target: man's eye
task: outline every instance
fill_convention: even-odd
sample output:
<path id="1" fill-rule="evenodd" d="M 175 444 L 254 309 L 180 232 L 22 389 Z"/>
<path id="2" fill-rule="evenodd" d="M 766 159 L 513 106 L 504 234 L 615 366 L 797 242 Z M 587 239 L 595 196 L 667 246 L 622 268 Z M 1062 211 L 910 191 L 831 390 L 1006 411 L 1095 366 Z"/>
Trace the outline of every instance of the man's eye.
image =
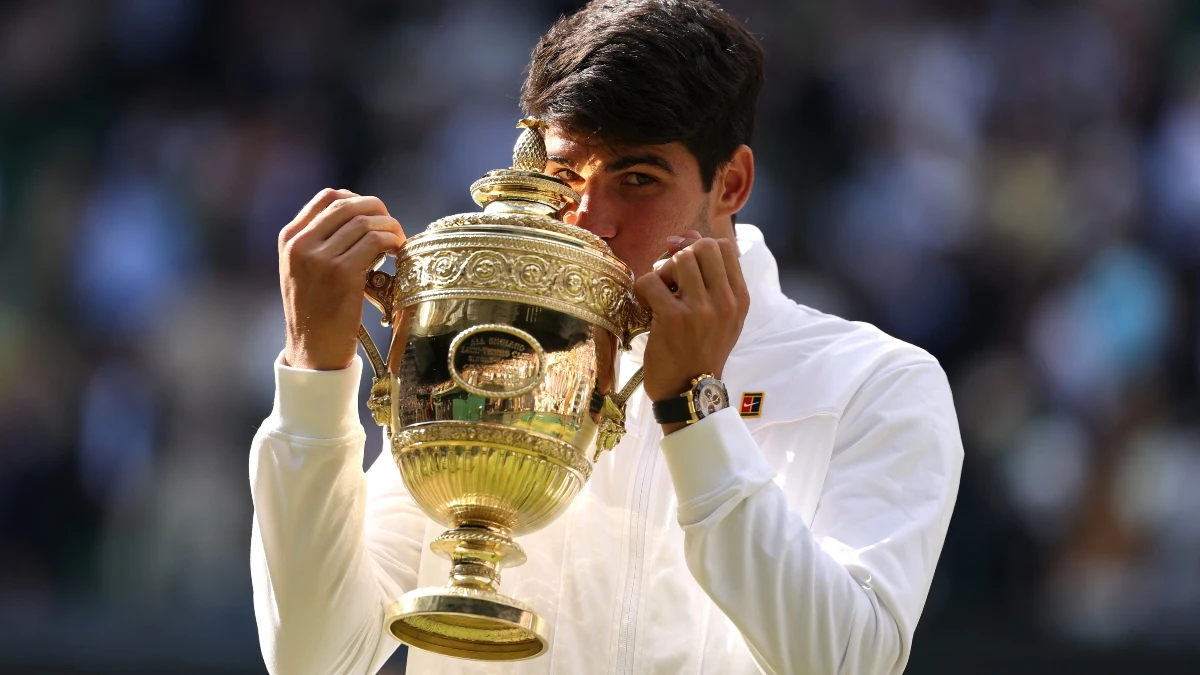
<path id="1" fill-rule="evenodd" d="M 569 169 L 563 168 L 556 171 L 553 175 L 562 180 L 568 182 L 579 180 L 581 177 L 576 173 Z"/>
<path id="2" fill-rule="evenodd" d="M 655 178 L 646 174 L 640 173 L 628 173 L 622 179 L 622 183 L 627 185 L 644 186 L 658 182 Z"/>

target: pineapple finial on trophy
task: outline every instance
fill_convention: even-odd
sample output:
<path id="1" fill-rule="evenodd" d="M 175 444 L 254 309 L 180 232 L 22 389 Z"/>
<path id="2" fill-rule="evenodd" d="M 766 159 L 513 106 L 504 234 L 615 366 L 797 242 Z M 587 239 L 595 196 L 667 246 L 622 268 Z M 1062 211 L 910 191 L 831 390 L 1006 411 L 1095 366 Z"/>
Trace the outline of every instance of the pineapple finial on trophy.
<path id="1" fill-rule="evenodd" d="M 542 134 L 545 127 L 545 123 L 535 118 L 524 118 L 517 124 L 517 128 L 524 128 L 513 149 L 513 160 L 512 169 L 525 171 L 540 172 L 544 171 L 548 159 Z"/>
<path id="2" fill-rule="evenodd" d="M 524 118 L 517 126 L 523 130 L 514 147 L 512 168 L 491 171 L 473 184 L 470 189 L 474 201 L 485 209 L 485 213 L 517 213 L 555 217 L 566 207 L 579 202 L 580 196 L 563 181 L 543 173 L 548 159 L 542 134 L 545 127 L 544 123 L 533 118 Z"/>

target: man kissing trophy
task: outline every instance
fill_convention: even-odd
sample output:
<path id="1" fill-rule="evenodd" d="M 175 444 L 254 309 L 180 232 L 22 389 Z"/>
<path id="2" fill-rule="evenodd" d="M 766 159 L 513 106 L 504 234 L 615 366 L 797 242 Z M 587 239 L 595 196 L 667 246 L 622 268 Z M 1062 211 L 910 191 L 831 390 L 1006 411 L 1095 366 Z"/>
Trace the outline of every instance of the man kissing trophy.
<path id="1" fill-rule="evenodd" d="M 946 376 L 931 355 L 872 328 L 797 305 L 781 293 L 777 266 L 758 229 L 735 221 L 754 184 L 753 119 L 763 76 L 763 49 L 741 24 L 708 0 L 597 0 L 556 22 L 535 47 L 521 102 L 526 115 L 511 169 L 490 172 L 470 187 L 483 212 L 444 217 L 409 239 L 381 200 L 343 190 L 322 190 L 280 233 L 280 275 L 288 338 L 276 365 L 276 404 L 251 445 L 250 476 L 255 511 L 250 558 L 260 642 L 271 673 L 376 673 L 403 640 L 413 673 L 902 673 L 956 499 L 963 451 Z M 389 451 L 363 472 L 364 430 L 357 417 L 360 338 L 375 374 L 368 407 L 387 431 Z M 361 326 L 363 284 L 392 332 L 385 358 Z M 395 256 L 394 275 L 379 268 L 389 253 Z"/>

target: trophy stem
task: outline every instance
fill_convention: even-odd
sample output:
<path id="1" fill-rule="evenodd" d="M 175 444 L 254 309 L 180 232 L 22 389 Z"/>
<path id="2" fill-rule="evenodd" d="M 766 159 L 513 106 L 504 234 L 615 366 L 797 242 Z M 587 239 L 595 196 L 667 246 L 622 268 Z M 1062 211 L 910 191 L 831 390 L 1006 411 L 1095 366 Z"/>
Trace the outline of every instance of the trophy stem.
<path id="1" fill-rule="evenodd" d="M 451 560 L 450 587 L 473 588 L 498 593 L 501 570 L 504 566 L 515 567 L 527 561 L 526 554 L 512 538 L 509 530 L 471 526 L 463 526 L 445 532 L 430 544 L 431 549 L 442 557 Z"/>

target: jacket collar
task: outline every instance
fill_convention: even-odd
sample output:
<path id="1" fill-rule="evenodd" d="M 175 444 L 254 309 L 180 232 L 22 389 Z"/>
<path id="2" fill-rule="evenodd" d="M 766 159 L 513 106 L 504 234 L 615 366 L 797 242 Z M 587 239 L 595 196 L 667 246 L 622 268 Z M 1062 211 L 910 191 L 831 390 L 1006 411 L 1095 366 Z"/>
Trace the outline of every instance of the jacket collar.
<path id="1" fill-rule="evenodd" d="M 762 233 L 757 227 L 747 224 L 736 224 L 736 236 L 740 254 L 740 263 L 751 301 L 738 344 L 743 345 L 754 339 L 779 313 L 779 302 L 786 299 L 781 290 L 778 267 L 775 259 L 767 247 Z M 648 335 L 644 334 L 632 339 L 630 351 L 621 359 L 629 365 L 621 367 L 624 373 L 631 373 L 642 364 Z"/>
<path id="2" fill-rule="evenodd" d="M 737 224 L 736 229 L 737 240 L 741 254 L 740 261 L 743 274 L 750 296 L 750 305 L 738 343 L 744 344 L 755 338 L 776 318 L 780 316 L 780 304 L 790 302 L 782 293 L 777 262 L 766 245 L 762 232 L 756 226 L 745 224 Z"/>

